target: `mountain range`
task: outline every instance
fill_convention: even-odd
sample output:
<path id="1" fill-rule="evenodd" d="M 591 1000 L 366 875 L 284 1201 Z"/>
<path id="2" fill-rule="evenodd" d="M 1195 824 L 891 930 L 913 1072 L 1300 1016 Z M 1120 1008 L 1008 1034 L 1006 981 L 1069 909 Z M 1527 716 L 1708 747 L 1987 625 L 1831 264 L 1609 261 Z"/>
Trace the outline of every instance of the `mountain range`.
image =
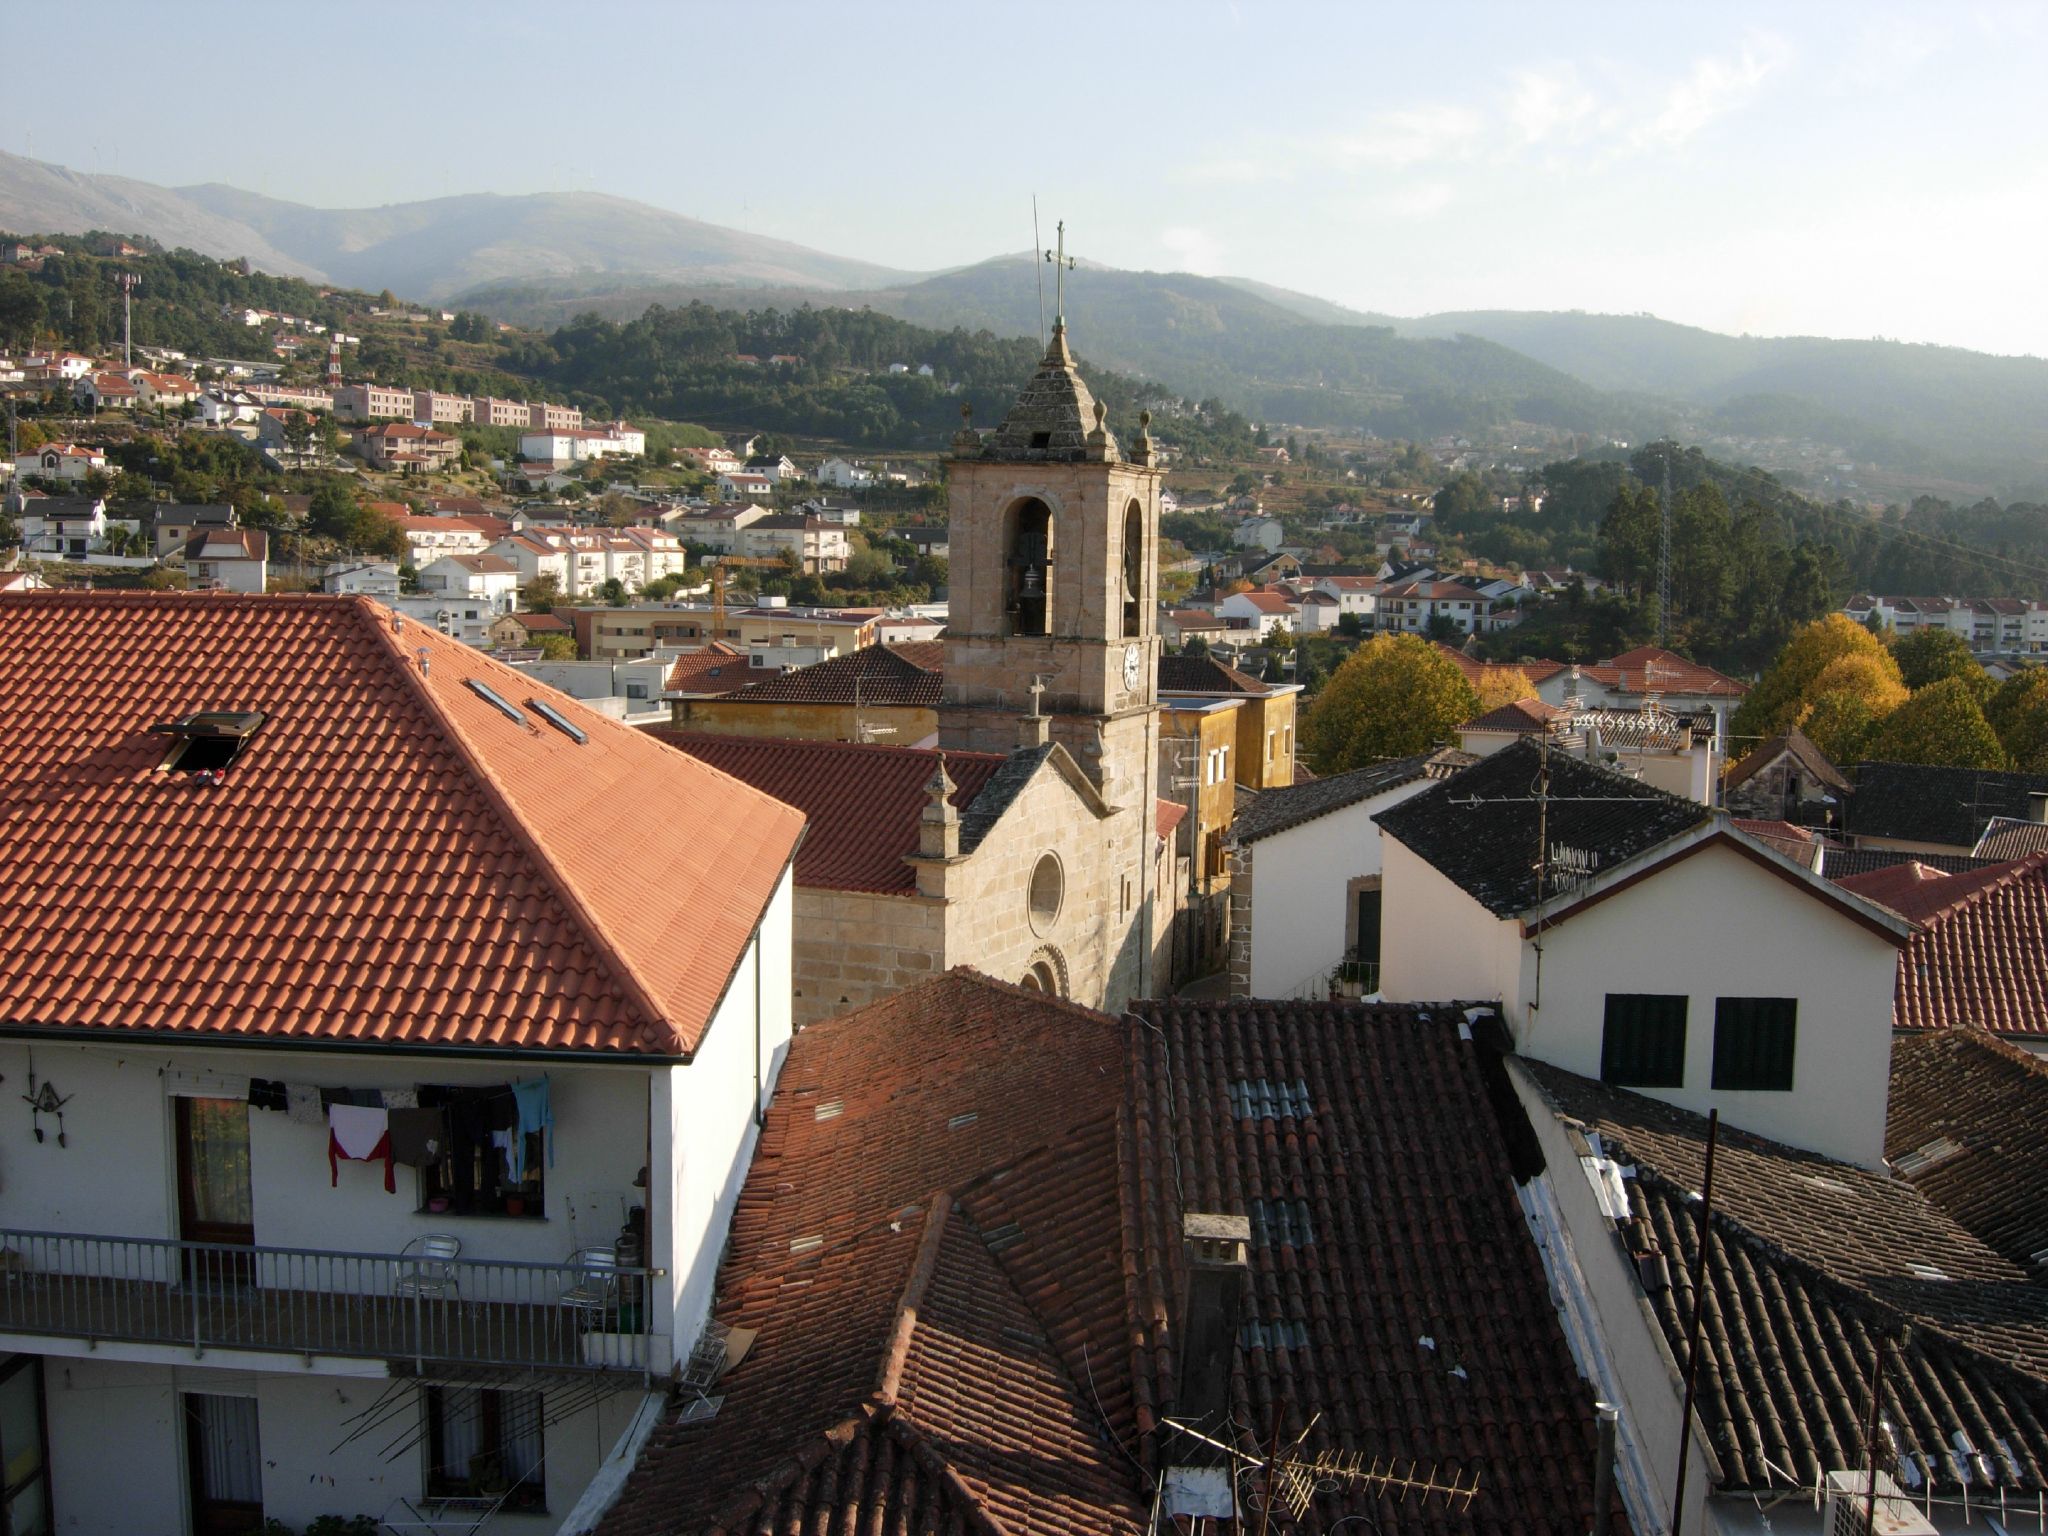
<path id="1" fill-rule="evenodd" d="M 2010 492 L 2048 487 L 2048 361 L 1890 342 L 1730 336 L 1645 316 L 1490 309 L 1405 318 L 1363 311 L 1250 279 L 1087 267 L 1068 278 L 1067 307 L 1077 343 L 1094 362 L 1168 382 L 1270 419 L 1410 436 L 1521 420 L 1587 434 L 1814 440 L 1899 482 Z M 627 320 L 653 305 L 705 301 L 723 308 L 867 306 L 926 326 L 1041 335 L 1040 264 L 1028 253 L 931 274 L 902 271 L 704 222 L 631 200 L 595 193 L 457 196 L 369 209 L 320 209 L 213 183 L 174 189 L 0 154 L 0 226 L 18 234 L 102 231 L 143 236 L 288 275 L 477 308 L 523 323 L 554 326 L 585 310 Z"/>

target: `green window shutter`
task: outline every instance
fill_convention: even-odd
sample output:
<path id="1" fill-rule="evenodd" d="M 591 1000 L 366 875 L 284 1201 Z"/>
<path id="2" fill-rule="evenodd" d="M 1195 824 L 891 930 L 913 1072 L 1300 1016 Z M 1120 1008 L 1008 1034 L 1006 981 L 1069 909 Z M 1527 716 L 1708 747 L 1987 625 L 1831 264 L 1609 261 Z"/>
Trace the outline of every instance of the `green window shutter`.
<path id="1" fill-rule="evenodd" d="M 1788 998 L 1717 998 L 1711 1086 L 1717 1090 L 1790 1091 L 1793 1086 L 1796 1049 L 1797 999 Z"/>
<path id="2" fill-rule="evenodd" d="M 1687 1011 L 1687 998 L 1683 995 L 1612 993 L 1606 995 L 1601 1072 L 1602 1081 L 1619 1086 L 1682 1088 L 1684 1080 Z"/>

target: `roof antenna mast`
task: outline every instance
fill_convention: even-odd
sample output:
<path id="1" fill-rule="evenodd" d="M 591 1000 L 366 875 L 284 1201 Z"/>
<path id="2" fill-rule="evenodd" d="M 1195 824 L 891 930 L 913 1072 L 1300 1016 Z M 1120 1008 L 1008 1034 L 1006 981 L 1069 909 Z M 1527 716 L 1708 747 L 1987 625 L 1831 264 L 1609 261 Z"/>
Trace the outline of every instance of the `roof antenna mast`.
<path id="1" fill-rule="evenodd" d="M 1042 265 L 1036 269 L 1041 347 L 1046 344 Z M 1034 191 L 1032 199 L 1034 230 L 1033 243 L 1034 250 L 1041 249 L 1037 203 Z"/>
<path id="2" fill-rule="evenodd" d="M 1676 440 L 1666 440 L 1663 456 L 1663 487 L 1660 501 L 1661 535 L 1659 570 L 1659 593 L 1660 597 L 1658 639 L 1660 647 L 1666 643 L 1670 595 L 1670 571 L 1672 524 L 1672 501 L 1671 456 Z"/>

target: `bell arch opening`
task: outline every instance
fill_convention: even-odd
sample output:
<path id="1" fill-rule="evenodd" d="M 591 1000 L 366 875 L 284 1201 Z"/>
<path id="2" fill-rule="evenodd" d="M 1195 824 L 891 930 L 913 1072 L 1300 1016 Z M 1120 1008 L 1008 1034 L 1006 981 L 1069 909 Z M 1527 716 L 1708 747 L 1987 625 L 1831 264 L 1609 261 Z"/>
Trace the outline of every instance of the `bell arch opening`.
<path id="1" fill-rule="evenodd" d="M 1127 639 L 1139 638 L 1142 632 L 1145 554 L 1142 509 L 1135 499 L 1128 504 L 1123 521 L 1121 554 L 1122 618 L 1122 636 Z"/>
<path id="2" fill-rule="evenodd" d="M 1012 506 L 1004 517 L 1004 610 L 1010 634 L 1037 635 L 1050 634 L 1053 612 L 1051 585 L 1054 553 L 1054 523 L 1051 508 L 1037 497 L 1027 497 Z"/>

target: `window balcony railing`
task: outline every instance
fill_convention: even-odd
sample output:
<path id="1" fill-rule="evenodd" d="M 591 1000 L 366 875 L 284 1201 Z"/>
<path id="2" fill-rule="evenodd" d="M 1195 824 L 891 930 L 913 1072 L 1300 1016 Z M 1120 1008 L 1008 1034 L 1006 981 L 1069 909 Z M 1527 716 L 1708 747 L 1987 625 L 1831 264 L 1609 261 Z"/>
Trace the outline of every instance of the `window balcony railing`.
<path id="1" fill-rule="evenodd" d="M 1376 959 L 1359 959 L 1357 949 L 1346 950 L 1345 957 L 1334 970 L 1331 979 L 1333 992 L 1338 997 L 1359 998 L 1377 994 L 1380 984 L 1380 962 Z"/>
<path id="2" fill-rule="evenodd" d="M 550 1371 L 651 1373 L 651 1286 L 665 1271 L 619 1266 L 613 1249 L 588 1249 L 560 1264 L 460 1258 L 453 1239 L 421 1238 L 400 1254 L 379 1255 L 0 1229 L 0 1332 L 219 1350 L 335 1355 L 411 1364 L 516 1367 Z"/>

